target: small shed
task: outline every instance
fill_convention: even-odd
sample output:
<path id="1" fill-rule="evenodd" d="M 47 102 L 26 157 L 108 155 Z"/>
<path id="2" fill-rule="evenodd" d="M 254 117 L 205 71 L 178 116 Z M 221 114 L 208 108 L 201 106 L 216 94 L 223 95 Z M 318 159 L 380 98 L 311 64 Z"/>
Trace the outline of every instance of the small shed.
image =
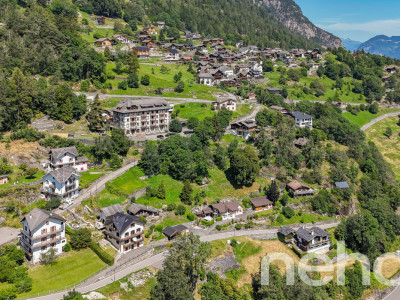
<path id="1" fill-rule="evenodd" d="M 250 198 L 250 202 L 252 205 L 254 210 L 256 211 L 260 211 L 272 209 L 273 205 L 273 202 L 269 200 L 266 196 L 263 196 L 251 199 Z"/>
<path id="2" fill-rule="evenodd" d="M 188 233 L 188 229 L 186 226 L 179 224 L 181 225 L 169 226 L 168 226 L 163 229 L 163 233 L 168 239 L 169 240 L 173 239 L 175 236 Z"/>
<path id="3" fill-rule="evenodd" d="M 117 213 L 124 213 L 124 210 L 120 204 L 116 204 L 100 209 L 100 223 L 101 221 L 104 225 L 108 219 Z"/>

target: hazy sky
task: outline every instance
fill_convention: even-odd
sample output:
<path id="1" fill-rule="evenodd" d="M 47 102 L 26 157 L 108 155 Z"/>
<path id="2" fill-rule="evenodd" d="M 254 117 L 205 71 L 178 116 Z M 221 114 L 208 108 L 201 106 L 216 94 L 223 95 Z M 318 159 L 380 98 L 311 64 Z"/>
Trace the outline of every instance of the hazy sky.
<path id="1" fill-rule="evenodd" d="M 349 38 L 363 42 L 374 36 L 382 34 L 390 36 L 396 35 L 400 37 L 400 0 L 383 0 L 379 1 L 367 0 L 294 0 L 301 8 L 305 16 L 309 18 L 314 24 L 342 38 Z"/>

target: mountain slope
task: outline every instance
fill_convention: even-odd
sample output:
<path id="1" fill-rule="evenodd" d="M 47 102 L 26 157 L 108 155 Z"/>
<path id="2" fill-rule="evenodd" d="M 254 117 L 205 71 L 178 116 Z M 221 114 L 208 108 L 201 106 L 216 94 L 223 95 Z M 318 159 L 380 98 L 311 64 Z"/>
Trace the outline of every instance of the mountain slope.
<path id="1" fill-rule="evenodd" d="M 363 50 L 368 53 L 381 55 L 389 57 L 394 58 L 400 59 L 400 36 L 394 36 L 390 37 L 383 35 L 378 36 L 374 37 L 359 46 L 357 50 Z"/>
<path id="2" fill-rule="evenodd" d="M 304 16 L 300 7 L 292 0 L 261 0 L 268 9 L 271 14 L 275 17 L 283 24 L 292 31 L 299 34 L 304 37 L 326 47 L 337 48 L 343 46 L 342 41 L 337 37 L 332 34 L 327 32 L 316 26 L 306 17 Z"/>
<path id="3" fill-rule="evenodd" d="M 158 21 L 165 21 L 167 28 L 166 35 L 176 36 L 177 30 L 181 32 L 187 30 L 200 33 L 205 37 L 221 37 L 231 46 L 242 39 L 248 46 L 252 44 L 262 47 L 280 47 L 285 49 L 296 48 L 302 48 L 309 49 L 313 47 L 326 46 L 336 47 L 341 46 L 340 40 L 316 27 L 304 16 L 299 8 L 294 2 L 285 0 L 277 0 L 285 12 L 287 6 L 291 11 L 290 16 L 281 19 L 292 26 L 283 26 L 280 20 L 280 12 L 272 10 L 261 0 L 136 0 L 127 1 L 118 7 L 119 0 L 74 0 L 75 4 L 82 10 L 91 13 L 100 14 L 111 17 L 123 17 L 126 22 L 135 22 L 139 25 L 145 26 Z M 286 22 L 289 18 L 291 21 Z"/>
<path id="4" fill-rule="evenodd" d="M 350 51 L 354 51 L 358 49 L 358 47 L 363 43 L 361 42 L 352 40 L 348 38 L 346 39 L 342 39 L 343 44 L 344 48 Z"/>

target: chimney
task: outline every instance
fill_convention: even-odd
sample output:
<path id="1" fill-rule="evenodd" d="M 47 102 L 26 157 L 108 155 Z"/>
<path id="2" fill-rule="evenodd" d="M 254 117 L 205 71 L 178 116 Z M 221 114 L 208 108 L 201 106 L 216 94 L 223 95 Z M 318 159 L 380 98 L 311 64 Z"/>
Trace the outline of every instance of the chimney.
<path id="1" fill-rule="evenodd" d="M 31 214 L 29 215 L 30 219 L 32 219 L 32 215 Z"/>

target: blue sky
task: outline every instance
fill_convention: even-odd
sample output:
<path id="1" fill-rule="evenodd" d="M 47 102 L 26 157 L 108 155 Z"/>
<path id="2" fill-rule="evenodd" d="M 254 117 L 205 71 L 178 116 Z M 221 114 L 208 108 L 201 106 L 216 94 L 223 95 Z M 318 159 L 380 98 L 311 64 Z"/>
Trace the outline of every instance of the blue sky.
<path id="1" fill-rule="evenodd" d="M 367 0 L 294 0 L 301 8 L 305 16 L 309 18 L 314 24 L 342 38 L 349 38 L 363 42 L 374 36 L 381 34 L 391 36 L 395 35 L 400 36 L 400 0 L 383 0 L 379 1 Z"/>

